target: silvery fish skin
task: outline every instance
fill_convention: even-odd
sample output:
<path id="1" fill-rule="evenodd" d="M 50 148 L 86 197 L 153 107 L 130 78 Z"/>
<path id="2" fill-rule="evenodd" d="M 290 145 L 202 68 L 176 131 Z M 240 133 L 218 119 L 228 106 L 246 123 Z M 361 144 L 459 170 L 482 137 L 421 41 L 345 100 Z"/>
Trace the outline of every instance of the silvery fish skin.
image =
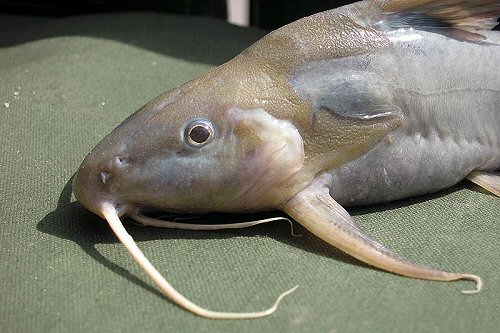
<path id="1" fill-rule="evenodd" d="M 291 84 L 300 95 L 310 99 L 316 104 L 348 117 L 375 117 L 382 112 L 400 112 L 404 119 L 403 125 L 392 131 L 366 154 L 328 171 L 333 177 L 329 186 L 332 197 L 343 205 L 356 205 L 384 202 L 439 190 L 456 184 L 473 170 L 498 170 L 500 166 L 500 32 L 486 33 L 490 41 L 497 41 L 498 45 L 480 45 L 454 40 L 438 34 L 415 30 L 404 30 L 387 33 L 391 46 L 368 54 L 338 59 L 317 61 L 303 65 L 294 74 Z"/>
<path id="2" fill-rule="evenodd" d="M 209 318 L 253 318 L 269 314 L 275 310 L 249 314 L 214 313 L 198 307 L 177 294 L 145 258 L 120 223 L 119 217 L 128 216 L 145 225 L 197 229 L 208 228 L 202 225 L 175 223 L 148 218 L 141 212 L 155 210 L 182 213 L 284 211 L 321 239 L 366 263 L 400 275 L 437 281 L 472 280 L 481 288 L 481 279 L 476 275 L 446 272 L 407 261 L 363 233 L 343 206 L 384 202 L 439 190 L 454 185 L 468 175 L 481 184 L 484 180 L 480 172 L 500 170 L 500 32 L 490 31 L 500 11 L 500 4 L 496 1 L 371 0 L 361 2 L 301 19 L 269 34 L 227 63 L 154 99 L 128 118 L 98 144 L 85 159 L 74 180 L 74 192 L 78 201 L 88 209 L 105 218 L 129 251 L 169 298 L 190 311 Z M 499 178 L 490 174 L 488 187 L 498 192 Z"/>

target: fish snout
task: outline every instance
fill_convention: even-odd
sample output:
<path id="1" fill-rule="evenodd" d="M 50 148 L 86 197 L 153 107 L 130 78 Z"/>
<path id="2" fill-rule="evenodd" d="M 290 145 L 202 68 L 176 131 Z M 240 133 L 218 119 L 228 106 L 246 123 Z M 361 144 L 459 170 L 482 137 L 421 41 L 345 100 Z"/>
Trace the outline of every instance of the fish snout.
<path id="1" fill-rule="evenodd" d="M 127 172 L 127 158 L 118 155 L 107 157 L 103 154 L 97 162 L 95 156 L 91 153 L 85 159 L 77 172 L 73 181 L 73 192 L 77 201 L 87 209 L 102 217 L 102 208 L 105 204 L 114 206 L 120 217 L 130 210 L 128 205 L 118 202 L 117 198 L 113 193 L 113 184 L 116 178 L 122 178 Z"/>

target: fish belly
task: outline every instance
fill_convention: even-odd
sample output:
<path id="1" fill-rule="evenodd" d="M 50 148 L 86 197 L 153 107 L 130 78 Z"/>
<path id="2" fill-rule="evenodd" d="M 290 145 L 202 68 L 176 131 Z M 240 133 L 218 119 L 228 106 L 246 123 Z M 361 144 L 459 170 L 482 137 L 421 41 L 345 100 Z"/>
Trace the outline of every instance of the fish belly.
<path id="1" fill-rule="evenodd" d="M 403 198 L 437 191 L 451 186 L 459 182 L 472 170 L 495 170 L 500 169 L 500 148 L 491 146 L 472 140 L 455 140 L 435 132 L 424 135 L 420 133 L 409 135 L 400 132 L 378 144 L 368 153 L 335 169 L 328 171 L 332 176 L 332 181 L 329 187 L 331 195 L 342 205 L 349 206 L 386 202 Z"/>

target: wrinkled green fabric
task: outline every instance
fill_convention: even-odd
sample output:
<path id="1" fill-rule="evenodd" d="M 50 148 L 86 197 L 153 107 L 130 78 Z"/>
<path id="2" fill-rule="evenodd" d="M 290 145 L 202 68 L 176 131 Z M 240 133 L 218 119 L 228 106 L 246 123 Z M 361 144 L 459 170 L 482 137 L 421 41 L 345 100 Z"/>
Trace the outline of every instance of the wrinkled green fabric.
<path id="1" fill-rule="evenodd" d="M 411 332 L 498 332 L 500 325 L 500 241 L 500 200 L 465 182 L 441 193 L 384 205 L 350 209 L 358 222 L 367 232 L 399 253 L 415 261 L 448 270 L 478 274 L 484 279 L 485 287 L 480 294 L 469 296 L 461 295 L 460 290 L 475 287 L 471 282 L 442 283 L 408 279 L 367 267 L 333 249 L 296 224 L 300 237 L 292 237 L 287 222 L 276 222 L 242 230 L 201 232 L 144 228 L 128 224 L 127 228 L 148 257 L 176 288 L 196 303 L 214 310 L 253 311 L 269 307 L 279 293 L 297 284 L 300 289 L 283 300 L 276 315 L 260 320 L 216 321 L 199 318 L 174 305 L 161 295 L 118 242 L 105 223 L 72 201 L 70 179 L 87 152 L 123 119 L 153 97 L 204 72 L 230 58 L 264 34 L 260 31 L 235 27 L 214 19 L 181 17 L 150 13 L 129 13 L 53 19 L 0 16 L 0 258 L 0 320 L 2 332 Z M 213 220 L 224 222 L 236 220 L 234 216 L 214 216 Z"/>

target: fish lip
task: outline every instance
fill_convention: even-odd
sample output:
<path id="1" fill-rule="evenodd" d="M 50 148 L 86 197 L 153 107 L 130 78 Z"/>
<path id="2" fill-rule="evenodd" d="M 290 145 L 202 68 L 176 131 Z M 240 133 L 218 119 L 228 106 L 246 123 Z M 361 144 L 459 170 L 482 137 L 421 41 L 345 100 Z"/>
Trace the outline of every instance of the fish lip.
<path id="1" fill-rule="evenodd" d="M 122 218 L 122 217 L 131 215 L 132 214 L 137 211 L 137 207 L 131 204 L 113 203 L 107 202 L 103 202 L 100 207 L 103 207 L 110 204 L 114 207 L 117 213 L 118 217 Z"/>
<path id="2" fill-rule="evenodd" d="M 102 218 L 105 218 L 103 214 L 104 208 L 107 207 L 112 206 L 116 212 L 116 213 L 120 219 L 121 218 L 132 215 L 133 213 L 137 211 L 137 209 L 134 205 L 130 204 L 126 204 L 118 203 L 116 201 L 107 199 L 109 200 L 104 200 L 98 203 L 95 210 L 87 208 Z"/>

